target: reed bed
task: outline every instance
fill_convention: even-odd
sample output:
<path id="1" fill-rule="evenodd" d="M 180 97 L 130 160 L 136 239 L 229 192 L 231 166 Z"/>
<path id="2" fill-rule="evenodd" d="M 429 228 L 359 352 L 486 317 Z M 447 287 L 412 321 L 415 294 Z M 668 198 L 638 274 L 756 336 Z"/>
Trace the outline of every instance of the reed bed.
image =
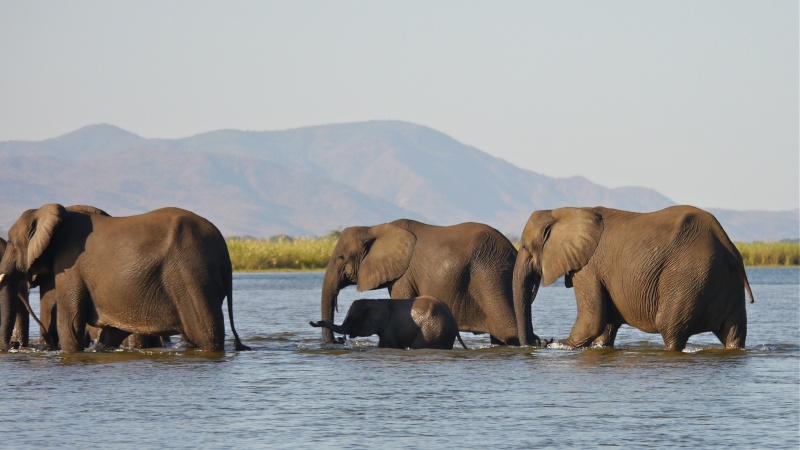
<path id="1" fill-rule="evenodd" d="M 745 266 L 796 266 L 800 265 L 800 242 L 794 241 L 780 241 L 778 242 L 736 242 L 735 244 L 742 255 Z"/>
<path id="2" fill-rule="evenodd" d="M 232 238 L 226 239 L 235 271 L 292 270 L 320 270 L 325 269 L 338 236 L 334 234 L 326 237 L 307 237 L 293 238 L 286 235 L 269 239 Z M 739 242 L 735 243 L 741 254 L 746 266 L 800 266 L 800 241 L 781 241 L 779 242 Z"/>
<path id="3" fill-rule="evenodd" d="M 275 239 L 263 240 L 232 238 L 226 240 L 231 257 L 234 271 L 291 270 L 312 270 L 325 269 L 336 242 L 335 238 L 326 237 L 322 238 L 299 238 L 282 237 Z"/>

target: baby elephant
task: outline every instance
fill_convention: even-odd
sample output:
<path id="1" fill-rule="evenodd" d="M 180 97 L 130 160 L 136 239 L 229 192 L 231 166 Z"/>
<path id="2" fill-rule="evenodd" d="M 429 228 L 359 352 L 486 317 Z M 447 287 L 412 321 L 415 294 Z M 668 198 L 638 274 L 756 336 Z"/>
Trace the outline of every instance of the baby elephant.
<path id="1" fill-rule="evenodd" d="M 452 349 L 456 337 L 465 349 L 466 348 L 459 334 L 456 322 L 448 306 L 439 299 L 429 296 L 420 296 L 415 298 L 398 300 L 390 299 L 361 299 L 353 302 L 341 326 L 336 325 L 327 320 L 309 323 L 314 327 L 325 327 L 336 333 L 349 335 L 350 338 L 371 336 L 375 334 L 379 336 L 379 348 L 417 349 L 421 348 Z"/>

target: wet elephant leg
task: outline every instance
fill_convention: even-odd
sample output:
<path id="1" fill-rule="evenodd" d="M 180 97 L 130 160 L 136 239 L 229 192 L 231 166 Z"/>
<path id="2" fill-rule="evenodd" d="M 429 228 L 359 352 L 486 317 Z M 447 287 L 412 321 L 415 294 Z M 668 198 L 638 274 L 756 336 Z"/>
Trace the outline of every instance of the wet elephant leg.
<path id="1" fill-rule="evenodd" d="M 742 300 L 741 306 L 738 306 L 726 319 L 723 323 L 720 329 L 714 332 L 720 342 L 724 344 L 726 348 L 745 348 L 745 344 L 747 332 L 746 308 Z"/>
<path id="2" fill-rule="evenodd" d="M 606 304 L 610 299 L 599 281 L 594 276 L 580 272 L 574 276 L 573 281 L 577 305 L 577 316 L 576 320 L 566 344 L 575 347 L 584 347 L 591 344 L 607 331 L 608 321 L 608 309 Z"/>
<path id="3" fill-rule="evenodd" d="M 58 312 L 57 317 L 57 325 L 59 340 L 62 351 L 69 352 L 81 352 L 86 346 L 85 338 L 86 330 L 85 307 L 88 300 L 88 294 L 82 284 L 73 280 L 72 282 L 65 282 L 64 289 L 55 290 L 55 298 L 57 305 Z"/>
<path id="4" fill-rule="evenodd" d="M 519 345 L 519 337 L 513 303 L 513 294 L 509 286 L 505 285 L 498 279 L 474 287 L 470 293 L 475 301 L 481 309 L 484 317 L 484 331 L 489 333 L 492 345 Z M 531 323 L 527 323 L 531 343 L 538 342 L 538 338 L 533 332 Z"/>
<path id="5" fill-rule="evenodd" d="M 119 329 L 114 327 L 107 326 L 101 330 L 98 338 L 98 342 L 102 347 L 111 348 L 119 348 L 123 342 L 131 333 Z"/>
<path id="6" fill-rule="evenodd" d="M 602 334 L 593 341 L 591 345 L 593 347 L 614 347 L 614 343 L 616 336 L 621 324 L 611 323 L 606 325 L 605 329 Z"/>

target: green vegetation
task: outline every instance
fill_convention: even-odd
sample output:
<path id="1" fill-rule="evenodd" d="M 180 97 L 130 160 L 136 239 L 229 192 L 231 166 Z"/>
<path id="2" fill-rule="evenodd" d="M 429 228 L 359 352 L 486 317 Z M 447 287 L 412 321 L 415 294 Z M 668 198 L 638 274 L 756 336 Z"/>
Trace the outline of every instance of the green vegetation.
<path id="1" fill-rule="evenodd" d="M 295 238 L 283 235 L 265 239 L 234 237 L 226 240 L 231 255 L 234 271 L 291 270 L 320 270 L 325 269 L 340 232 L 333 231 L 326 237 L 305 237 Z M 800 243 L 796 239 L 777 242 L 739 242 L 735 243 L 741 254 L 746 266 L 800 266 Z"/>
<path id="2" fill-rule="evenodd" d="M 800 266 L 800 243 L 796 240 L 784 240 L 777 242 L 737 242 L 735 243 L 742 256 L 746 266 Z"/>
<path id="3" fill-rule="evenodd" d="M 294 238 L 286 236 L 281 236 L 265 240 L 237 238 L 230 238 L 226 240 L 232 260 L 234 271 L 287 270 L 312 270 L 325 269 L 336 242 L 335 238 L 331 237 L 311 238 Z"/>

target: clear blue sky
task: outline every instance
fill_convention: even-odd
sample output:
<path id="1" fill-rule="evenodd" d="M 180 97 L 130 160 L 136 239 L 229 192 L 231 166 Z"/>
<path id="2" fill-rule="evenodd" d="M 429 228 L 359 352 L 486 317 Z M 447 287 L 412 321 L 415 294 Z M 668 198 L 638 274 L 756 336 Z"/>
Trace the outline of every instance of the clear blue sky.
<path id="1" fill-rule="evenodd" d="M 39 140 L 57 136 L 89 124 L 110 123 L 145 137 L 175 138 L 219 129 L 274 130 L 322 124 L 393 118 L 425 125 L 522 167 L 556 178 L 580 175 L 607 187 L 640 186 L 653 188 L 679 203 L 734 209 L 784 210 L 798 208 L 800 201 L 798 1 L 301 1 L 0 1 L 0 140 Z"/>

